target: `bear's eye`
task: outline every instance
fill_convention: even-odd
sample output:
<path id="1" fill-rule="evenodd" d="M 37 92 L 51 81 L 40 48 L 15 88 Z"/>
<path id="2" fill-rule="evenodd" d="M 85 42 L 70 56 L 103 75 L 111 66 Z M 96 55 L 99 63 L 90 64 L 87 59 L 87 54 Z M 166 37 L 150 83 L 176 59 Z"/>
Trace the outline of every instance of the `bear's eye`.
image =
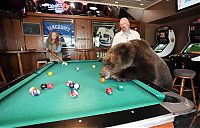
<path id="1" fill-rule="evenodd" d="M 111 63 L 109 63 L 105 65 L 107 68 L 113 68 L 115 66 Z"/>

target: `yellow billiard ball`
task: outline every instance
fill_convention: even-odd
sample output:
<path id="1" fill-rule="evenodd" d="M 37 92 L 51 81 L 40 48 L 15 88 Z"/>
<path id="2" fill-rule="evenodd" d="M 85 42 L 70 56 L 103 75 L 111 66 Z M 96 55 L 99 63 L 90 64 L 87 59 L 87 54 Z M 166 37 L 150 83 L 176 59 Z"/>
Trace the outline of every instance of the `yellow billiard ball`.
<path id="1" fill-rule="evenodd" d="M 53 72 L 48 72 L 48 76 L 52 76 L 53 74 Z"/>

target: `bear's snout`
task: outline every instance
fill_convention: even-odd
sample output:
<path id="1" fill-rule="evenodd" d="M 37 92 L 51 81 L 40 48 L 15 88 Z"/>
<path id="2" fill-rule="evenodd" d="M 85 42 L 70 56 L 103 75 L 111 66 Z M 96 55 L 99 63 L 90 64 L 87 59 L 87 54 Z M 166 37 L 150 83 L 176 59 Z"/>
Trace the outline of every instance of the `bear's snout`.
<path id="1" fill-rule="evenodd" d="M 100 73 L 101 77 L 106 78 L 104 79 L 109 79 L 110 77 L 110 73 L 107 68 L 107 67 L 104 66 L 101 71 Z"/>

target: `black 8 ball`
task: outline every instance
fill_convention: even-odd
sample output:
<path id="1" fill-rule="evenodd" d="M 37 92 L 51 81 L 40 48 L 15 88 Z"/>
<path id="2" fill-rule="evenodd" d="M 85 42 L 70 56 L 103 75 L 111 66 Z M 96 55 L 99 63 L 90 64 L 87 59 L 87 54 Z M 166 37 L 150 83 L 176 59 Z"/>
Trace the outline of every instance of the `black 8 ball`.
<path id="1" fill-rule="evenodd" d="M 47 84 L 43 83 L 42 85 L 41 83 L 41 89 L 44 89 L 42 90 L 47 89 Z"/>

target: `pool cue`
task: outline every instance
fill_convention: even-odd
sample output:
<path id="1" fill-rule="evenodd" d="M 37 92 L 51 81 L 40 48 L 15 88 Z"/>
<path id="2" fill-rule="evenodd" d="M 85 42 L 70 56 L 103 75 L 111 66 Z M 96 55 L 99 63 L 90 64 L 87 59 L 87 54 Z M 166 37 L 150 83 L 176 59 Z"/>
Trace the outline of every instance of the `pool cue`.
<path id="1" fill-rule="evenodd" d="M 50 53 L 52 55 L 56 58 L 62 62 L 62 66 L 63 64 L 66 65 L 68 64 L 61 59 L 63 58 L 58 57 L 55 53 L 48 49 L 48 50 Z"/>

